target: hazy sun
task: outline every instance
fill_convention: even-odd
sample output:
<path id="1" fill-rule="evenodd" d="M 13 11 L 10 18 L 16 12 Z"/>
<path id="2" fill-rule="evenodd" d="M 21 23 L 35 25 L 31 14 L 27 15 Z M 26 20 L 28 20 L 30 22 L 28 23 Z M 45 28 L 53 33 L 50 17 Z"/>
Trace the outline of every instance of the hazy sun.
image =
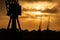
<path id="1" fill-rule="evenodd" d="M 36 15 L 41 15 L 42 14 L 39 10 L 38 12 L 37 10 Z"/>
<path id="2" fill-rule="evenodd" d="M 45 10 L 45 7 L 39 6 L 38 6 L 33 7 L 37 10 Z"/>
<path id="3" fill-rule="evenodd" d="M 40 10 L 42 8 L 39 6 L 35 6 L 36 11 L 37 10 Z"/>

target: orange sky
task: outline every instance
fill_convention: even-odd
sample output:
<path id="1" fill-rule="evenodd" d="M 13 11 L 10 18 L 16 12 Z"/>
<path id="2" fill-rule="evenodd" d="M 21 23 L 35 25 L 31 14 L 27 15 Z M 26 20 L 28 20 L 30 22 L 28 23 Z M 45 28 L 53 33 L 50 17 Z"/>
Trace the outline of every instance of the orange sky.
<path id="1" fill-rule="evenodd" d="M 57 13 L 54 15 L 51 13 L 50 14 L 54 16 L 51 16 L 51 18 L 50 18 L 50 26 L 49 29 L 53 30 L 60 31 L 60 1 L 59 0 L 53 0 L 53 2 L 49 2 L 49 1 L 41 1 L 41 2 L 32 1 L 30 2 L 28 1 L 26 2 L 26 1 L 21 1 L 19 3 L 22 7 L 22 9 L 25 8 L 30 10 L 30 9 L 36 9 L 36 10 L 40 10 L 40 9 L 45 11 L 47 9 L 51 10 L 52 9 L 52 10 L 56 8 L 56 9 L 58 9 L 59 11 L 57 11 Z M 37 11 L 33 12 L 33 11 L 30 11 L 29 12 L 27 11 L 26 13 L 25 11 L 22 11 L 22 15 L 21 16 L 19 16 L 19 20 L 21 24 L 21 27 L 23 30 L 28 29 L 30 32 L 31 30 L 38 30 L 40 19 L 39 17 L 36 17 L 37 15 L 36 14 L 39 14 L 40 12 L 36 12 Z M 0 28 L 7 28 L 8 22 L 9 21 L 9 17 L 8 16 L 6 16 L 6 13 L 7 11 L 6 11 L 5 3 L 4 0 L 0 1 Z M 47 26 L 47 23 L 49 23 L 47 22 L 48 21 L 48 17 L 43 16 L 43 18 L 42 18 L 42 27 L 41 28 L 43 30 L 47 28 L 46 26 Z M 49 13 L 45 13 L 43 15 L 49 14 Z M 49 12 L 51 12 L 50 10 Z M 46 12 L 47 12 L 47 11 Z M 23 20 L 24 19 L 24 20 Z"/>

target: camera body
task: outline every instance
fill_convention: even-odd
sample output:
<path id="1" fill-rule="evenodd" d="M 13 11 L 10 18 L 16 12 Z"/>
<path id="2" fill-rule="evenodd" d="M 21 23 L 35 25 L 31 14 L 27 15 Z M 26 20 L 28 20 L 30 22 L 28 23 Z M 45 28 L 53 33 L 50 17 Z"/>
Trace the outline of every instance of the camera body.
<path id="1" fill-rule="evenodd" d="M 21 15 L 21 6 L 17 3 L 12 3 L 14 4 L 9 4 L 9 9 L 7 15 L 9 16 L 20 15 Z"/>

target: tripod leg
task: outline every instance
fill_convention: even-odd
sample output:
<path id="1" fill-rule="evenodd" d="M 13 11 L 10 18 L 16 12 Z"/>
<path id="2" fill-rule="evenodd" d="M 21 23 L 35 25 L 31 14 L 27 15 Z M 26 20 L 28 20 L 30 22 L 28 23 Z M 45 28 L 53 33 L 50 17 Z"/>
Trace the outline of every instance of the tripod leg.
<path id="1" fill-rule="evenodd" d="M 18 18 L 17 19 L 18 25 L 21 32 L 21 29 L 20 24 Z"/>
<path id="2" fill-rule="evenodd" d="M 8 28 L 6 29 L 9 29 L 10 24 L 11 20 L 11 16 L 8 24 Z"/>

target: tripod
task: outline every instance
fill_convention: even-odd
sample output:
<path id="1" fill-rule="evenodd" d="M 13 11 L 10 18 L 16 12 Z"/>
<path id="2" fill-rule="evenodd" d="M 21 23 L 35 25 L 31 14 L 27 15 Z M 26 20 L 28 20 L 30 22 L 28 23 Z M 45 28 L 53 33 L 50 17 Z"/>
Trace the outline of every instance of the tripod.
<path id="1" fill-rule="evenodd" d="M 18 24 L 19 30 L 21 30 L 20 25 L 18 18 L 18 16 L 13 15 L 15 16 L 10 16 L 10 19 L 8 24 L 8 28 L 7 28 L 9 31 L 11 20 L 12 22 L 11 28 L 12 27 L 11 29 L 15 31 L 17 30 L 16 26 L 17 28 L 16 23 L 16 19 Z"/>

